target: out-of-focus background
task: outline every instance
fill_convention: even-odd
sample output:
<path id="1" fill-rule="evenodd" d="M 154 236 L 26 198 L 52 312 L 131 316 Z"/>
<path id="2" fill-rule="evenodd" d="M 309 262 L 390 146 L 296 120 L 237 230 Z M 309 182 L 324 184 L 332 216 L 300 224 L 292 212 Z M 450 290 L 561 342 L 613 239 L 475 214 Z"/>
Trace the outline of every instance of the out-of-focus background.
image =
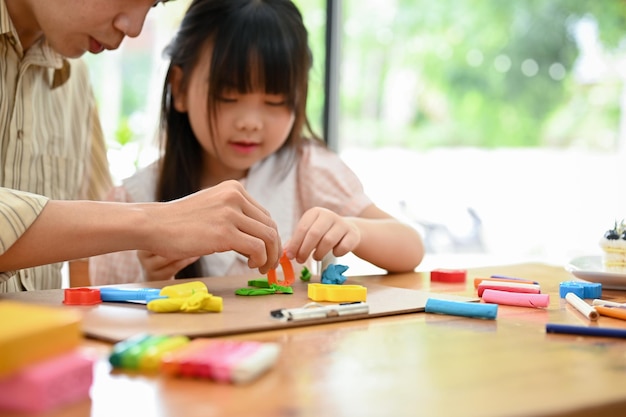
<path id="1" fill-rule="evenodd" d="M 308 108 L 310 118 L 319 132 L 327 132 L 332 146 L 356 172 L 376 204 L 422 231 L 429 252 L 421 268 L 537 260 L 563 265 L 575 256 L 600 253 L 597 243 L 604 232 L 626 216 L 626 4 L 621 0 L 527 0 L 514 2 L 497 0 L 297 0 L 310 33 L 314 59 Z M 108 144 L 111 168 L 117 182 L 154 160 L 158 154 L 155 137 L 166 62 L 161 53 L 174 32 L 190 0 L 178 0 L 152 9 L 140 37 L 126 40 L 119 50 L 85 58 L 90 66 Z M 324 122 L 325 97 L 335 98 L 329 118 L 337 121 L 329 131 Z M 327 62 L 327 31 L 330 27 L 337 58 Z M 338 84 L 329 94 L 325 89 L 327 63 Z"/>

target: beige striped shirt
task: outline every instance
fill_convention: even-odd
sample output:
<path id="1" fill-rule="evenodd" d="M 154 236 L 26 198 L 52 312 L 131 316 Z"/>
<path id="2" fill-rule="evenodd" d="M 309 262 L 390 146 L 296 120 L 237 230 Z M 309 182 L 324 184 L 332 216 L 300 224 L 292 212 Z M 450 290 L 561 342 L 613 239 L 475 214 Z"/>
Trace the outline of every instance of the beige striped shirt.
<path id="1" fill-rule="evenodd" d="M 68 60 L 53 51 L 43 39 L 24 52 L 7 11 L 5 0 L 0 0 L 0 253 L 4 253 L 35 220 L 49 199 L 101 199 L 112 185 L 106 157 L 106 149 L 86 65 L 80 60 Z M 0 292 L 56 288 L 61 288 L 61 263 L 17 271 L 0 271 Z"/>

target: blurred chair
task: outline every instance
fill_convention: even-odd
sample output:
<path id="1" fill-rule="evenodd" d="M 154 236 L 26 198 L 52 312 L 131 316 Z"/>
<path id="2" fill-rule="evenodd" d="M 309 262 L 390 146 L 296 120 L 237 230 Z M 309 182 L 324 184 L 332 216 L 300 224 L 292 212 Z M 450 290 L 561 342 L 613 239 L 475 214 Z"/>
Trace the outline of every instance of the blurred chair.
<path id="1" fill-rule="evenodd" d="M 416 228 L 421 231 L 425 249 L 427 253 L 486 253 L 486 246 L 484 242 L 482 230 L 482 221 L 476 210 L 470 207 L 466 207 L 466 213 L 468 217 L 463 219 L 452 219 L 448 222 L 435 222 L 419 218 L 410 210 L 406 201 L 400 201 L 400 206 L 404 216 L 410 220 Z M 456 230 L 448 225 L 459 224 L 459 220 L 470 222 L 470 227 L 466 228 L 462 231 Z"/>
<path id="2" fill-rule="evenodd" d="M 69 287 L 83 287 L 91 285 L 89 275 L 89 258 L 74 260 L 69 262 Z"/>

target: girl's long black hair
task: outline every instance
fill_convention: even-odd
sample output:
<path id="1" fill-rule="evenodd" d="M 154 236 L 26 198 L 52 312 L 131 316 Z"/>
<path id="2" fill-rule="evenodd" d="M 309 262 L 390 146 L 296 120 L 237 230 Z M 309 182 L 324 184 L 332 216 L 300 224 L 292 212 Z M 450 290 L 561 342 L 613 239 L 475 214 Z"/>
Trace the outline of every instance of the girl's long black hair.
<path id="1" fill-rule="evenodd" d="M 213 47 L 208 81 L 207 114 L 210 131 L 215 132 L 217 99 L 227 90 L 248 93 L 257 85 L 264 86 L 266 93 L 284 95 L 295 116 L 293 127 L 283 147 L 297 148 L 307 138 L 317 139 L 311 128 L 306 115 L 306 103 L 308 91 L 308 74 L 312 64 L 312 58 L 308 43 L 308 35 L 300 12 L 291 0 L 194 0 L 190 5 L 173 40 L 164 51 L 171 60 L 164 86 L 161 109 L 161 156 L 156 194 L 157 201 L 170 201 L 199 191 L 203 160 L 203 151 L 192 130 L 187 114 L 179 112 L 174 107 L 171 86 L 172 67 L 177 66 L 182 70 L 182 89 L 187 88 L 191 73 L 208 45 Z M 178 272 L 177 278 L 189 278 L 206 275 L 199 261 Z"/>

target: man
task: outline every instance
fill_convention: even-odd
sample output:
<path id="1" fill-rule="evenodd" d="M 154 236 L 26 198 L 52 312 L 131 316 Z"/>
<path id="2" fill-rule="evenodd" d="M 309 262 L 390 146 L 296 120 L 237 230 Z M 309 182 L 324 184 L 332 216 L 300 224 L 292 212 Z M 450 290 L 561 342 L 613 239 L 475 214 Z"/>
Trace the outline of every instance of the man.
<path id="1" fill-rule="evenodd" d="M 230 181 L 179 200 L 166 203 L 120 204 L 75 199 L 98 199 L 111 185 L 102 135 L 85 65 L 76 59 L 86 52 L 97 53 L 118 47 L 125 36 L 139 36 L 148 10 L 161 1 L 147 0 L 0 0 L 0 177 L 0 292 L 57 288 L 61 285 L 60 264 L 53 263 L 121 250 L 143 249 L 171 259 L 191 258 L 216 252 L 234 250 L 248 257 L 248 265 L 264 273 L 277 264 L 282 249 L 276 226 L 266 210 L 250 197 L 239 182 Z"/>

